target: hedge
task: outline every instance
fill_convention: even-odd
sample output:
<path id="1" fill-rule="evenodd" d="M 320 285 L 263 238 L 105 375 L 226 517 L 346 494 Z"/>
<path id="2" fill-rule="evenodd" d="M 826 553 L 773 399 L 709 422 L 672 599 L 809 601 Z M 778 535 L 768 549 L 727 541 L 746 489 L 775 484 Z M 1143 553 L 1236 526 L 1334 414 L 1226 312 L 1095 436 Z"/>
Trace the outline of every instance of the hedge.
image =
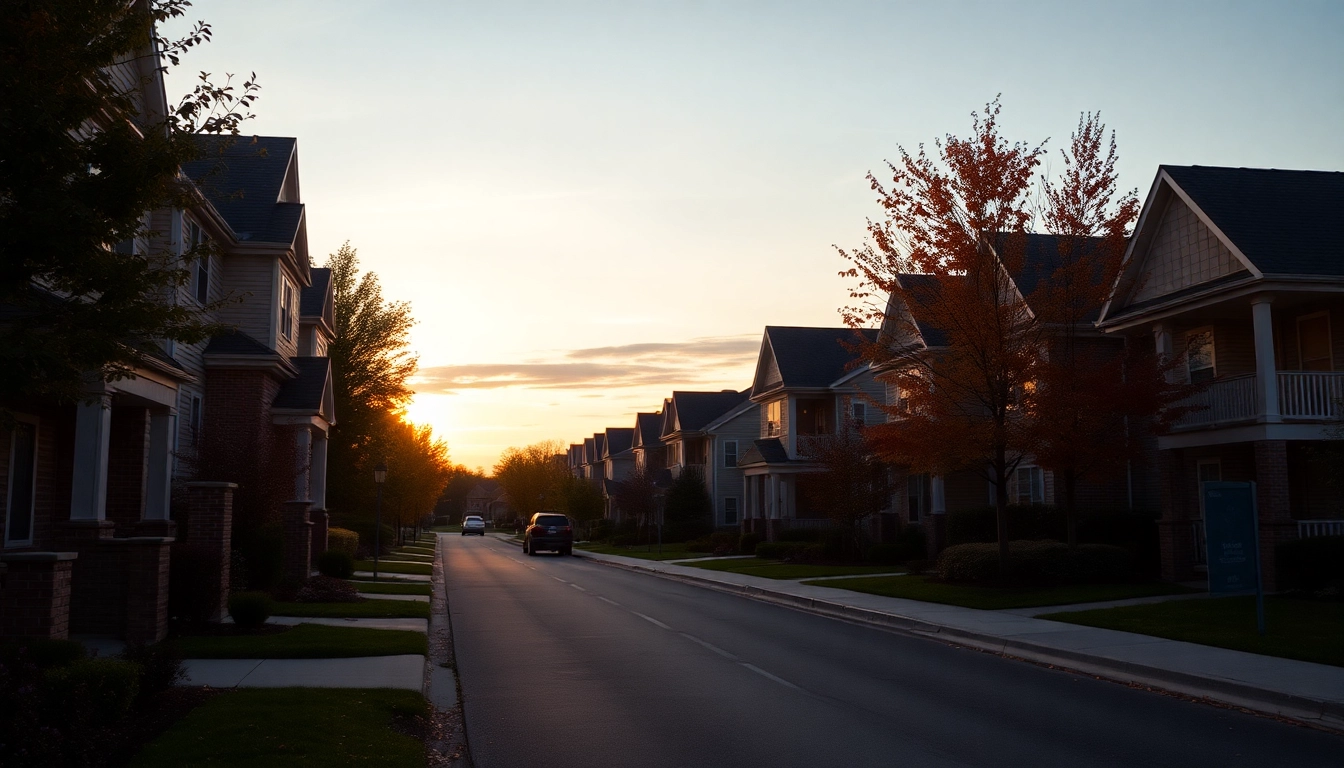
<path id="1" fill-rule="evenodd" d="M 1329 536 L 1298 539 L 1280 543 L 1276 549 L 1278 573 L 1281 588 L 1287 590 L 1314 592 L 1335 588 L 1337 596 L 1344 591 L 1344 536 Z"/>
<path id="2" fill-rule="evenodd" d="M 359 534 L 352 530 L 339 527 L 330 527 L 328 531 L 328 540 L 327 547 L 328 551 L 344 552 L 353 560 L 357 555 L 359 543 Z"/>
<path id="3" fill-rule="evenodd" d="M 1001 574 L 997 544 L 978 543 L 954 545 L 944 550 L 937 560 L 937 575 L 942 580 L 950 582 L 990 583 L 997 582 L 1064 583 L 1120 581 L 1133 577 L 1132 557 L 1123 548 L 1106 545 L 1090 544 L 1079 545 L 1073 554 L 1062 542 L 1046 540 L 1042 541 L 1009 541 L 1008 573 Z"/>
<path id="4" fill-rule="evenodd" d="M 1160 567 L 1160 552 L 1156 524 L 1157 516 L 1151 513 L 1122 510 L 1080 510 L 1077 519 L 1077 536 L 1080 543 L 1120 546 L 1130 553 L 1136 572 L 1148 576 L 1156 576 Z M 1051 505 L 1029 505 L 1009 505 L 1006 510 L 1008 519 L 1009 540 L 1066 540 L 1067 524 L 1063 510 Z M 997 514 L 993 506 L 951 511 L 946 516 L 947 540 L 950 545 L 997 542 Z"/>

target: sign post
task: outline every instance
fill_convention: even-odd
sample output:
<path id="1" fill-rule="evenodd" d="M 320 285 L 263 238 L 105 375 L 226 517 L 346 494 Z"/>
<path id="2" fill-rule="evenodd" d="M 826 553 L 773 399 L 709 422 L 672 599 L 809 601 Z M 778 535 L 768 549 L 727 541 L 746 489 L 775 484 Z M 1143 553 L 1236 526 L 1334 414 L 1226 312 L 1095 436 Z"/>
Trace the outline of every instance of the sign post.
<path id="1" fill-rule="evenodd" d="M 1253 592 L 1256 596 L 1258 633 L 1265 635 L 1265 619 L 1259 544 L 1259 533 L 1255 482 L 1216 482 L 1202 482 L 1205 517 L 1209 594 L 1245 594 Z"/>

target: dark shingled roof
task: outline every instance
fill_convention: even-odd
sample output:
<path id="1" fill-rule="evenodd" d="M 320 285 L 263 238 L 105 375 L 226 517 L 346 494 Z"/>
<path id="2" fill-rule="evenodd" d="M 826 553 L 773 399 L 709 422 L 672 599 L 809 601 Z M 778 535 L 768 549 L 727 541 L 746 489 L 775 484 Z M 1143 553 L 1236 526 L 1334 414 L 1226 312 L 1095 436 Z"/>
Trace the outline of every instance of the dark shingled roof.
<path id="1" fill-rule="evenodd" d="M 633 444 L 634 428 L 608 428 L 605 433 L 606 437 L 606 447 L 610 455 L 614 456 L 629 450 Z"/>
<path id="2" fill-rule="evenodd" d="M 1344 189 L 1344 172 L 1308 171 L 1165 165 L 1161 167 L 1230 240 L 1265 274 L 1344 276 Z"/>
<path id="3" fill-rule="evenodd" d="M 846 348 L 845 344 L 853 345 L 861 340 L 876 342 L 877 331 L 872 329 L 858 331 L 848 328 L 820 328 L 777 326 L 767 326 L 765 330 L 781 374 L 783 387 L 825 388 L 831 385 L 851 370 L 850 364 L 858 358 L 856 351 Z"/>
<path id="4" fill-rule="evenodd" d="M 332 271 L 328 268 L 310 268 L 311 285 L 301 290 L 300 305 L 300 315 L 306 317 L 324 316 L 325 312 Z"/>
<path id="5" fill-rule="evenodd" d="M 653 448 L 661 445 L 661 431 L 662 413 L 637 413 L 637 430 L 641 446 L 645 448 Z"/>
<path id="6" fill-rule="evenodd" d="M 253 355 L 274 355 L 275 351 L 244 333 L 237 331 L 233 331 L 213 336 L 204 350 L 204 354 Z"/>
<path id="7" fill-rule="evenodd" d="M 790 461 L 787 452 L 780 439 L 776 438 L 754 440 L 752 446 L 748 448 L 738 463 L 739 466 L 747 466 L 764 463 L 770 464 L 789 463 Z"/>
<path id="8" fill-rule="evenodd" d="M 933 291 L 940 277 L 934 275 L 918 274 L 899 274 L 898 278 L 901 284 L 909 292 L 901 295 L 916 299 L 926 296 L 937 296 Z M 919 333 L 929 347 L 944 347 L 948 345 L 948 339 L 946 333 L 921 319 L 918 305 L 914 306 L 907 302 Z"/>
<path id="9" fill-rule="evenodd" d="M 595 433 L 593 437 L 594 445 L 595 458 L 599 459 L 604 455 L 605 449 L 605 433 Z"/>
<path id="10" fill-rule="evenodd" d="M 321 410 L 326 387 L 331 368 L 330 358 L 324 357 L 294 357 L 289 360 L 298 370 L 298 376 L 283 383 L 272 405 L 273 408 L 303 410 L 317 412 Z"/>
<path id="11" fill-rule="evenodd" d="M 750 390 L 740 391 L 727 390 L 719 392 L 673 392 L 672 396 L 680 430 L 684 432 L 694 432 L 702 429 L 712 421 L 726 413 L 747 399 Z"/>
<path id="12" fill-rule="evenodd" d="M 295 240 L 304 205 L 296 202 L 277 203 L 296 140 L 288 137 L 225 137 L 199 135 L 195 138 L 201 149 L 201 159 L 184 164 L 185 173 L 196 181 L 202 192 L 229 225 L 239 240 L 290 244 Z"/>

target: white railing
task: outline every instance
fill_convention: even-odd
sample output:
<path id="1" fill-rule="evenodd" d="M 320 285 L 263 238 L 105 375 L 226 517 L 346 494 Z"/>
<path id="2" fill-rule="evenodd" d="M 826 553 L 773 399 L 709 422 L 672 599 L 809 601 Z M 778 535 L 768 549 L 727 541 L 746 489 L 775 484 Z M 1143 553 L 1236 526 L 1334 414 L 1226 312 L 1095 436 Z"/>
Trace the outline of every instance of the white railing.
<path id="1" fill-rule="evenodd" d="M 1176 428 L 1208 425 L 1218 423 L 1253 419 L 1258 414 L 1255 375 L 1249 374 L 1217 380 L 1177 405 L 1183 407 L 1194 407 L 1194 410 L 1183 415 L 1173 424 Z"/>
<path id="2" fill-rule="evenodd" d="M 1281 416 L 1289 417 L 1321 419 L 1333 419 L 1341 416 L 1341 401 L 1344 397 L 1344 373 L 1328 372 L 1281 372 L 1277 375 Z"/>
<path id="3" fill-rule="evenodd" d="M 1298 532 L 1299 538 L 1304 538 L 1330 536 L 1344 536 L 1344 520 L 1298 520 Z"/>
<path id="4" fill-rule="evenodd" d="M 829 518 L 782 518 L 781 521 L 783 529 L 794 529 L 827 530 L 837 527 L 834 521 Z"/>

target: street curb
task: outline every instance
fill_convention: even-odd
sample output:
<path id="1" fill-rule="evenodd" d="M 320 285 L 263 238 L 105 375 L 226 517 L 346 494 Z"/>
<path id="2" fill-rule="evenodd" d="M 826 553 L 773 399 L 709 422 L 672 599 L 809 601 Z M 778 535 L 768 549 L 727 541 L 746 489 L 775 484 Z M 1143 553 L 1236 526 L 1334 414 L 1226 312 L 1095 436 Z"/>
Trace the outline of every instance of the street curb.
<path id="1" fill-rule="evenodd" d="M 646 574 L 815 614 L 888 630 L 901 634 L 958 644 L 998 655 L 1067 669 L 1124 684 L 1156 688 L 1210 702 L 1296 720 L 1328 730 L 1344 732 L 1344 703 L 1323 701 L 1264 689 L 1242 683 L 1205 677 L 1101 657 L 1081 652 L 1058 649 L 1016 639 L 1012 640 L 953 628 L 920 619 L 777 592 L 752 585 L 738 585 L 705 578 L 669 573 L 636 564 L 601 559 L 576 549 L 573 554 L 592 562 Z"/>

